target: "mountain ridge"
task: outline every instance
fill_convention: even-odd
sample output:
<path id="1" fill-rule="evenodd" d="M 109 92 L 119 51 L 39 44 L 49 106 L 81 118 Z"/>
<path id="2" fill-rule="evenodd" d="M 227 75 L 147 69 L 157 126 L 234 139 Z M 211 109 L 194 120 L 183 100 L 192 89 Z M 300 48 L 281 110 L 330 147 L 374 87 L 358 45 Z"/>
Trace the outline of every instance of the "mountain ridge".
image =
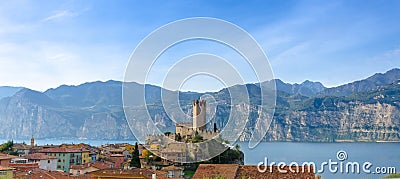
<path id="1" fill-rule="evenodd" d="M 325 89 L 320 95 L 321 95 L 344 96 L 349 95 L 352 93 L 357 92 L 361 92 L 371 90 L 378 87 L 383 85 L 387 85 L 393 83 L 397 80 L 400 79 L 400 69 L 398 68 L 394 68 L 384 73 L 376 73 L 373 75 L 367 78 L 362 80 L 358 80 L 350 83 L 345 84 L 335 87 Z"/>
<path id="2" fill-rule="evenodd" d="M 358 80 L 348 83 L 333 87 L 326 87 L 320 82 L 316 81 L 306 80 L 300 83 L 288 83 L 284 82 L 280 79 L 275 79 L 259 83 L 255 83 L 258 87 L 264 83 L 276 82 L 276 89 L 282 91 L 295 94 L 300 94 L 306 96 L 320 95 L 324 95 L 343 96 L 342 93 L 348 95 L 353 92 L 360 92 L 365 90 L 358 90 L 350 92 L 336 92 L 349 85 L 354 86 L 364 82 L 370 82 L 375 83 L 372 87 L 377 87 L 380 85 L 386 85 L 392 83 L 397 79 L 400 78 L 400 68 L 394 68 L 382 73 L 376 73 L 364 79 Z M 96 84 L 100 84 L 111 83 L 116 85 L 120 85 L 120 83 L 124 83 L 122 81 L 114 80 L 101 81 L 97 81 L 87 82 L 77 85 L 68 85 L 64 84 L 59 86 L 55 88 L 50 88 L 42 92 L 48 94 L 53 91 L 58 90 L 61 88 L 73 88 L 86 86 Z M 26 87 L 0 86 L 0 98 L 7 97 L 11 96 L 20 90 Z M 7 88 L 14 89 L 10 92 L 6 92 L 6 95 L 2 95 L 2 88 L 6 89 Z M 157 85 L 149 84 L 142 84 L 134 82 L 126 82 L 131 83 L 138 85 L 146 85 L 156 87 L 161 87 Z M 301 92 L 302 87 L 307 89 L 305 90 L 313 90 L 310 92 Z M 195 92 L 192 91 L 184 93 L 202 93 L 200 92 Z M 368 90 L 370 90 L 374 88 L 364 87 Z M 391 77 L 390 79 L 386 79 L 387 77 Z M 205 93 L 211 93 L 209 92 L 202 92 Z"/>
<path id="3" fill-rule="evenodd" d="M 393 69 L 390 73 L 376 74 L 364 80 L 368 80 L 368 84 L 375 84 L 365 88 L 353 89 L 355 91 L 346 96 L 334 95 L 321 95 L 327 88 L 317 82 L 305 81 L 300 84 L 287 84 L 280 80 L 276 80 L 258 84 L 247 84 L 250 100 L 255 104 L 259 104 L 259 97 L 260 85 L 277 81 L 277 103 L 273 122 L 265 140 L 270 141 L 333 141 L 341 139 L 352 140 L 391 140 L 400 141 L 399 129 L 395 127 L 400 125 L 399 94 L 397 69 Z M 29 137 L 34 134 L 37 138 L 56 137 L 66 137 L 75 138 L 82 137 L 90 139 L 130 139 L 134 138 L 126 121 L 122 108 L 122 82 L 110 80 L 105 82 L 97 81 L 74 86 L 65 85 L 42 92 L 26 89 L 20 90 L 12 96 L 0 99 L 0 135 L 8 138 Z M 136 90 L 140 88 L 145 89 L 147 102 L 151 104 L 148 108 L 153 121 L 164 131 L 172 131 L 174 124 L 160 104 L 159 94 L 165 89 L 152 85 L 143 85 L 133 82 L 126 85 L 130 89 Z M 227 87 L 219 91 L 207 93 L 220 102 L 217 108 L 217 117 L 215 121 L 219 128 L 226 124 L 230 109 L 225 102 L 229 101 L 229 92 Z M 191 106 L 191 101 L 206 93 L 178 92 L 180 99 L 182 110 L 190 114 Z M 247 141 L 255 124 L 257 116 L 256 108 L 252 107 L 251 118 L 241 138 Z M 380 86 L 376 84 L 384 84 L 397 79 L 394 83 Z M 344 92 L 348 92 L 348 88 L 343 88 Z M 175 92 L 166 90 L 166 94 Z M 372 89 L 368 90 L 371 86 L 376 86 Z M 133 103 L 134 106 L 141 103 Z M 352 124 L 357 121 L 357 125 Z"/>
<path id="4" fill-rule="evenodd" d="M 19 87 L 7 86 L 0 86 L 0 99 L 1 99 L 5 97 L 9 97 L 13 95 L 20 90 L 24 88 L 23 87 Z"/>

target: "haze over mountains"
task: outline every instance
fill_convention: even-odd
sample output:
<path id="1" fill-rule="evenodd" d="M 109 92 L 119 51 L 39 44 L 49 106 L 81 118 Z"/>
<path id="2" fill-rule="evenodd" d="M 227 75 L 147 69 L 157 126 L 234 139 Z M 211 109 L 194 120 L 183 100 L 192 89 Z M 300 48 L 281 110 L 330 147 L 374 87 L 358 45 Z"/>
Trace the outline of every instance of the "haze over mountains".
<path id="1" fill-rule="evenodd" d="M 260 86 L 275 82 L 277 93 L 277 103 L 275 115 L 265 140 L 270 141 L 329 141 L 348 140 L 375 141 L 379 140 L 400 141 L 400 97 L 400 69 L 393 69 L 383 74 L 378 73 L 366 79 L 328 89 L 318 82 L 306 81 L 300 84 L 289 84 L 278 79 L 258 84 L 246 84 L 251 99 L 258 99 Z M 92 82 L 74 86 L 63 85 L 57 88 L 39 92 L 24 88 L 0 87 L 0 136 L 5 139 L 29 138 L 33 135 L 37 138 L 77 138 L 81 137 L 91 139 L 134 139 L 126 121 L 122 106 L 122 82 L 116 81 L 108 81 L 106 82 Z M 150 105 L 149 110 L 153 120 L 162 131 L 174 131 L 174 123 L 166 114 L 161 104 L 159 95 L 162 89 L 158 86 L 146 85 L 146 100 Z M 217 116 L 214 120 L 220 128 L 226 124 L 229 115 L 230 107 L 221 102 L 229 100 L 229 93 L 226 88 L 218 92 L 206 93 L 211 95 L 220 102 L 217 108 Z M 203 93 L 180 92 L 180 102 L 184 111 L 190 112 L 191 100 L 197 99 Z M 251 112 L 250 119 L 240 140 L 248 140 L 253 129 L 257 118 L 257 108 L 253 107 Z M 133 82 L 128 85 L 131 90 L 143 88 L 143 85 Z"/>
<path id="2" fill-rule="evenodd" d="M 9 97 L 13 95 L 17 92 L 23 88 L 21 87 L 16 87 L 4 86 L 0 86 L 0 99 L 4 98 L 5 97 Z"/>

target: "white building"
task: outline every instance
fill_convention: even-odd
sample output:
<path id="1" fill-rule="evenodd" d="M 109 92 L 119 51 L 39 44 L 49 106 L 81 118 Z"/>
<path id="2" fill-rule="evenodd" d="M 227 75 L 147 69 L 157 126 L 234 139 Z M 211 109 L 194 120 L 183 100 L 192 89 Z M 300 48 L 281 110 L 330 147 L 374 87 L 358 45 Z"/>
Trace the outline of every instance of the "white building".
<path id="1" fill-rule="evenodd" d="M 163 171 L 168 172 L 168 178 L 174 178 L 179 179 L 184 178 L 184 168 L 173 166 L 166 166 L 168 167 L 164 167 L 160 170 Z"/>
<path id="2" fill-rule="evenodd" d="M 57 157 L 53 156 L 49 156 L 41 153 L 34 153 L 36 154 L 32 154 L 24 155 L 23 158 L 28 159 L 28 162 L 38 163 L 39 164 L 39 168 L 42 169 L 49 171 L 56 171 L 57 169 Z"/>

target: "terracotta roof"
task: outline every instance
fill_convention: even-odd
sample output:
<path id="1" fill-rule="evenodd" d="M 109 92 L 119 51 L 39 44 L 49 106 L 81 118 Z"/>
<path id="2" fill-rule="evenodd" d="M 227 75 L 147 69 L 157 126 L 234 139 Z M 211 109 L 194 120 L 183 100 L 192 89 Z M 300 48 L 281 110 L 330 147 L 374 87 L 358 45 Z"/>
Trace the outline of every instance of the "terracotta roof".
<path id="1" fill-rule="evenodd" d="M 280 172 L 278 168 L 278 166 L 272 166 L 272 173 L 269 169 L 269 165 L 267 168 L 267 171 L 263 173 L 258 170 L 257 166 L 249 166 L 243 165 L 245 166 L 239 166 L 239 169 L 237 174 L 237 178 L 249 178 L 266 179 L 275 178 L 296 179 L 314 179 L 315 177 L 314 171 L 313 168 L 306 167 L 302 173 L 302 169 L 304 168 L 298 167 L 299 172 L 295 172 L 290 171 L 289 165 L 284 167 L 280 169 L 287 172 Z M 292 167 L 292 171 L 296 171 L 297 169 L 296 167 Z M 310 172 L 308 172 L 308 169 L 310 169 Z"/>
<path id="2" fill-rule="evenodd" d="M 3 166 L 0 165 L 0 171 L 13 170 L 15 169 L 13 168 Z"/>
<path id="3" fill-rule="evenodd" d="M 126 149 L 117 148 L 119 149 L 113 149 L 109 151 L 111 152 L 122 152 Z"/>
<path id="4" fill-rule="evenodd" d="M 168 175 L 169 173 L 165 171 L 156 170 L 154 171 L 153 169 L 153 172 L 155 172 L 157 176 L 157 178 L 168 178 Z"/>
<path id="5" fill-rule="evenodd" d="M 67 148 L 89 148 L 90 146 L 89 144 L 81 143 L 77 144 L 61 144 L 60 147 Z"/>
<path id="6" fill-rule="evenodd" d="M 0 160 L 7 160 L 15 158 L 19 158 L 16 156 L 5 154 L 0 153 Z"/>
<path id="7" fill-rule="evenodd" d="M 146 178 L 152 178 L 152 175 L 154 172 L 148 169 L 142 168 L 134 168 L 130 170 L 116 169 L 107 169 L 90 172 L 91 177 L 96 177 L 94 178 L 101 177 L 108 177 L 112 176 L 113 177 L 128 178 L 132 178 L 136 177 L 143 176 Z M 157 175 L 162 172 L 156 172 L 157 176 L 157 179 L 167 179 L 166 172 L 164 175 L 166 176 L 161 175 Z"/>
<path id="8" fill-rule="evenodd" d="M 49 156 L 42 153 L 36 153 L 34 154 L 28 154 L 23 156 L 23 158 L 25 158 L 31 160 L 42 160 L 53 159 L 57 159 L 57 157 L 53 156 Z"/>
<path id="9" fill-rule="evenodd" d="M 195 173 L 193 179 L 215 178 L 219 178 L 222 177 L 225 179 L 234 179 L 236 175 L 239 165 L 237 164 L 200 164 Z"/>
<path id="10" fill-rule="evenodd" d="M 89 152 L 88 150 L 80 148 L 62 148 L 56 147 L 58 148 L 49 148 L 43 149 L 38 151 L 38 153 L 72 153 L 85 152 Z"/>
<path id="11" fill-rule="evenodd" d="M 14 149 L 20 150 L 21 149 L 26 150 L 30 148 L 31 147 L 26 144 L 20 143 L 14 143 L 12 147 Z"/>
<path id="12" fill-rule="evenodd" d="M 243 179 L 241 178 L 250 179 L 278 179 L 282 178 L 289 179 L 314 179 L 315 177 L 314 171 L 312 167 L 305 167 L 303 171 L 302 167 L 297 168 L 292 166 L 293 173 L 287 165 L 280 169 L 287 172 L 280 172 L 277 166 L 272 166 L 272 171 L 270 171 L 268 166 L 266 172 L 260 172 L 256 166 L 241 165 L 233 164 L 200 164 L 193 177 L 193 179 L 216 178 L 222 177 L 225 179 Z"/>
<path id="13" fill-rule="evenodd" d="M 111 154 L 111 157 L 124 157 L 124 155 L 122 154 Z"/>
<path id="14" fill-rule="evenodd" d="M 104 169 L 111 168 L 111 165 L 113 165 L 113 163 L 107 162 L 96 162 L 92 163 L 92 166 L 99 169 Z"/>
<path id="15" fill-rule="evenodd" d="M 19 169 L 22 168 L 39 168 L 39 164 L 37 163 L 10 163 L 9 166 L 15 168 Z"/>
<path id="16" fill-rule="evenodd" d="M 171 166 L 164 167 L 160 170 L 165 171 L 175 171 L 179 170 L 183 171 L 184 169 L 184 168 L 171 165 Z"/>
<path id="17" fill-rule="evenodd" d="M 83 169 L 91 167 L 92 166 L 88 163 L 80 165 L 74 165 L 70 166 L 70 169 Z"/>
<path id="18" fill-rule="evenodd" d="M 93 162 L 95 163 L 88 163 L 80 165 L 73 165 L 69 168 L 72 169 L 85 169 L 91 167 L 99 169 L 106 169 L 111 168 L 110 165 L 111 164 L 113 163 L 97 162 Z"/>
<path id="19" fill-rule="evenodd" d="M 57 171 L 50 172 L 42 169 L 37 168 L 35 169 L 31 169 L 29 173 L 27 172 L 17 172 L 15 178 L 23 178 L 40 179 L 44 179 L 42 178 L 51 179 L 66 179 L 70 178 L 68 175 L 68 173 Z"/>

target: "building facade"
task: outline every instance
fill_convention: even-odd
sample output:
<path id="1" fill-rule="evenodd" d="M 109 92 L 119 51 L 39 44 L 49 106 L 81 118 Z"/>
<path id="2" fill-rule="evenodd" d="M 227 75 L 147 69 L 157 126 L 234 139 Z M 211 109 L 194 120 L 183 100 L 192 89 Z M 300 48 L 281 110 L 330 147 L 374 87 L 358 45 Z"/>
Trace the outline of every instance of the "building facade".
<path id="1" fill-rule="evenodd" d="M 16 159 L 12 159 L 10 165 L 8 166 L 14 168 L 17 173 L 22 172 L 30 171 L 36 168 L 40 168 L 39 167 L 38 163 L 30 162 L 29 163 L 28 159 L 18 158 L 14 158 Z"/>
<path id="2" fill-rule="evenodd" d="M 85 164 L 91 162 L 91 160 L 92 160 L 90 155 L 90 151 L 86 150 L 88 151 L 82 151 L 82 164 Z"/>
<path id="3" fill-rule="evenodd" d="M 16 156 L 5 154 L 0 153 L 0 166 L 8 167 L 12 159 L 17 158 L 19 157 Z"/>
<path id="4" fill-rule="evenodd" d="M 47 148 L 49 149 L 44 149 L 37 152 L 39 153 L 43 153 L 49 156 L 52 156 L 57 157 L 57 170 L 61 170 L 67 172 L 69 172 L 70 166 L 75 165 L 81 165 L 83 161 L 83 158 L 87 158 L 84 160 L 90 162 L 89 151 L 84 149 L 68 148 Z M 87 157 L 84 157 L 85 154 L 87 154 Z"/>
<path id="5" fill-rule="evenodd" d="M 51 171 L 56 171 L 57 169 L 57 164 L 58 158 L 54 156 L 49 156 L 42 153 L 34 153 L 36 154 L 31 154 L 25 155 L 22 157 L 28 160 L 28 162 L 38 163 L 39 164 L 39 168 L 44 170 Z"/>
<path id="6" fill-rule="evenodd" d="M 13 174 L 14 168 L 5 167 L 0 165 L 0 179 L 13 179 Z"/>

